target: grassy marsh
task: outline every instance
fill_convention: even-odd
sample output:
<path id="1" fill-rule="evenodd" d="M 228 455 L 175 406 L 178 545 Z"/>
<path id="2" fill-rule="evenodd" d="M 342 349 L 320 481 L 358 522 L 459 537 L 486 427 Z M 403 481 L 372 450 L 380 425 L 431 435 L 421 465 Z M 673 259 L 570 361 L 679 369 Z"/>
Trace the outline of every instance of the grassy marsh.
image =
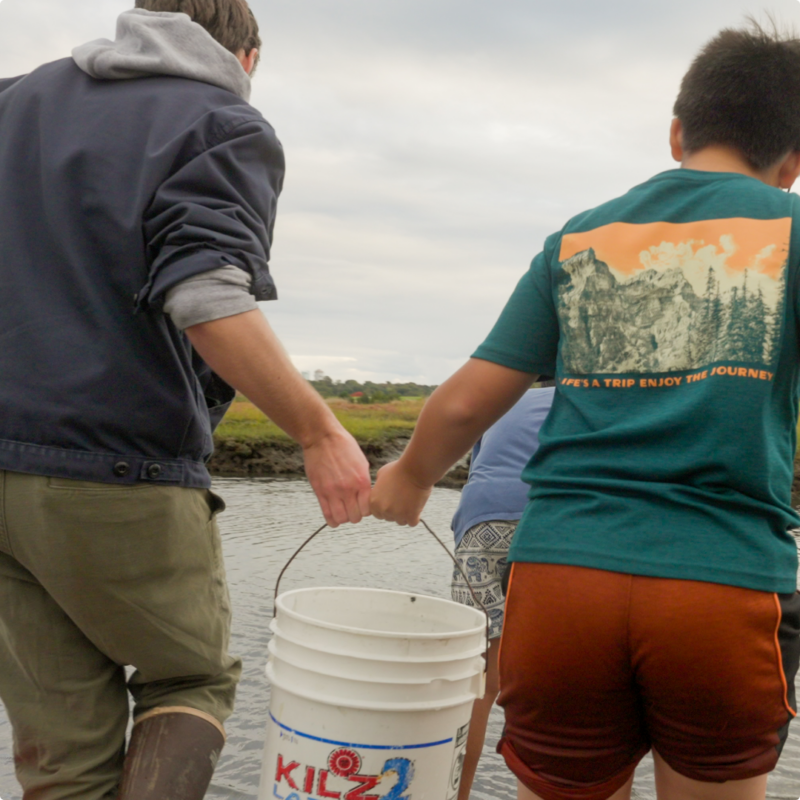
<path id="1" fill-rule="evenodd" d="M 342 424 L 360 444 L 384 443 L 399 437 L 411 436 L 426 398 L 421 398 L 403 398 L 387 403 L 367 405 L 354 403 L 338 398 L 327 399 L 327 403 Z M 217 430 L 216 435 L 217 439 L 233 439 L 247 441 L 274 442 L 289 442 L 290 438 L 251 403 L 242 399 L 234 403 Z"/>

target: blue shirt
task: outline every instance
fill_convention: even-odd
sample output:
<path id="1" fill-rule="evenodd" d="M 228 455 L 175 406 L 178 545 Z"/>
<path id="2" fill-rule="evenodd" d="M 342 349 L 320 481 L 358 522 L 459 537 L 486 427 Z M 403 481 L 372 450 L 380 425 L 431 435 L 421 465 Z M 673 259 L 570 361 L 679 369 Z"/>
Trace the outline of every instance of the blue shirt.
<path id="1" fill-rule="evenodd" d="M 521 480 L 522 471 L 539 447 L 539 430 L 547 417 L 554 398 L 555 388 L 530 389 L 517 404 L 485 433 L 474 447 L 468 481 L 463 490 L 460 502 L 452 523 L 457 546 L 468 529 L 482 522 L 492 520 L 520 520 L 527 503 L 530 486 Z"/>

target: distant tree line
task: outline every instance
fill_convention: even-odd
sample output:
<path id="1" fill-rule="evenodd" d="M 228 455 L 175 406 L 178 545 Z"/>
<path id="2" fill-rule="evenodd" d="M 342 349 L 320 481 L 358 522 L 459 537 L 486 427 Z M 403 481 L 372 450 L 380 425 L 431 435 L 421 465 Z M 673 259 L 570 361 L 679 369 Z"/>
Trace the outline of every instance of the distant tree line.
<path id="1" fill-rule="evenodd" d="M 352 380 L 335 380 L 324 374 L 320 379 L 309 380 L 310 384 L 325 398 L 336 397 L 346 398 L 355 402 L 366 403 L 385 403 L 405 397 L 428 397 L 437 386 L 419 385 L 415 383 L 376 383 L 369 381 L 362 383 Z"/>

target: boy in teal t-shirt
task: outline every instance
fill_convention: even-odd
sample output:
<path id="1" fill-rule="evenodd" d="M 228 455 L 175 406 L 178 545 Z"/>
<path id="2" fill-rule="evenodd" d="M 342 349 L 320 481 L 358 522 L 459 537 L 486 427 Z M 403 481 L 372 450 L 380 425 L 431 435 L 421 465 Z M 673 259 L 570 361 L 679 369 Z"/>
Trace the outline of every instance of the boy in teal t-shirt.
<path id="1" fill-rule="evenodd" d="M 466 365 L 434 394 L 403 457 L 381 471 L 373 493 L 372 513 L 405 524 L 416 524 L 431 487 L 476 438 L 519 398 L 538 373 L 557 373 L 557 393 L 537 450 L 522 477 L 531 483 L 530 502 L 515 535 L 500 670 L 506 730 L 499 748 L 520 781 L 520 799 L 599 800 L 629 798 L 635 764 L 652 747 L 661 798 L 761 799 L 796 712 L 793 681 L 800 659 L 800 599 L 796 593 L 797 554 L 790 531 L 800 520 L 790 504 L 800 380 L 800 197 L 787 193 L 800 173 L 800 41 L 753 28 L 723 31 L 702 51 L 683 80 L 671 132 L 672 153 L 683 168 L 658 175 L 619 198 L 572 219 L 545 244 L 509 301 L 493 331 Z"/>

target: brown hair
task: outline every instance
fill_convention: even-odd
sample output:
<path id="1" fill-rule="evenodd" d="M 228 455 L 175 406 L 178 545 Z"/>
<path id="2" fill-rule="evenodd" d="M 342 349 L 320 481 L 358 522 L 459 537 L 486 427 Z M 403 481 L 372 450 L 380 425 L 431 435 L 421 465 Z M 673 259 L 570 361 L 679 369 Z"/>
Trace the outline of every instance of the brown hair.
<path id="1" fill-rule="evenodd" d="M 258 24 L 246 0 L 135 0 L 135 7 L 153 12 L 179 12 L 187 14 L 190 18 L 208 31 L 214 39 L 234 55 L 243 49 L 247 55 L 255 48 L 260 50 L 261 46 Z"/>
<path id="2" fill-rule="evenodd" d="M 739 150 L 755 169 L 764 170 L 790 152 L 800 150 L 800 40 L 793 35 L 781 35 L 773 21 L 773 30 L 769 33 L 751 18 L 749 28 L 743 30 L 725 29 L 703 48 L 684 77 L 673 112 L 682 123 L 684 149 L 690 154 L 711 145 L 729 145 Z"/>

